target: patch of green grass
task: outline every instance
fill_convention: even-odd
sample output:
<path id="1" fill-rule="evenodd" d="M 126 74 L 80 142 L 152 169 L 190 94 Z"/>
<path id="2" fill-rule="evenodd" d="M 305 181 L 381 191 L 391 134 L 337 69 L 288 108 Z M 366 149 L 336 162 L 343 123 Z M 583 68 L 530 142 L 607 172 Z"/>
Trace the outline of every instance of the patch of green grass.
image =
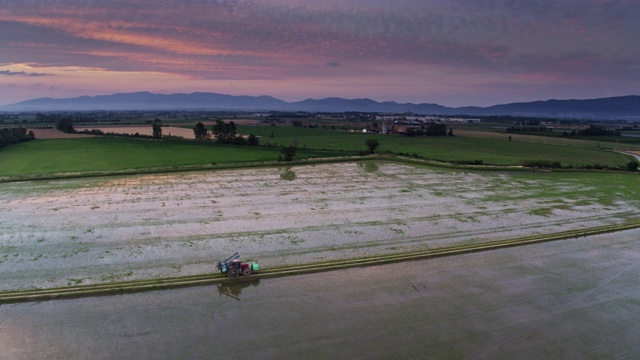
<path id="1" fill-rule="evenodd" d="M 0 150 L 0 176 L 73 172 L 109 171 L 163 167 L 172 167 L 196 165 L 234 163 L 261 161 L 277 161 L 279 154 L 279 148 L 225 145 L 216 144 L 212 142 L 180 141 L 160 141 L 107 137 L 96 137 L 92 138 L 58 139 L 38 140 L 14 145 Z M 295 158 L 323 157 L 343 155 L 324 151 L 299 149 Z"/>
<path id="2" fill-rule="evenodd" d="M 300 148 L 304 143 L 305 149 L 322 149 L 358 153 L 366 150 L 365 141 L 370 138 L 378 140 L 380 144 L 379 152 L 387 152 L 413 154 L 420 157 L 445 161 L 472 161 L 480 158 L 484 164 L 503 165 L 519 165 L 522 160 L 558 161 L 562 164 L 576 166 L 590 164 L 602 164 L 612 166 L 625 165 L 629 160 L 628 156 L 596 147 L 598 142 L 570 139 L 537 137 L 508 141 L 504 134 L 493 134 L 481 136 L 475 136 L 467 134 L 450 137 L 412 137 L 320 129 L 296 128 L 288 126 L 267 127 L 263 126 L 239 126 L 239 133 L 253 133 L 260 136 L 261 145 L 266 144 L 290 145 L 297 144 Z"/>
<path id="3" fill-rule="evenodd" d="M 67 283 L 67 286 L 75 286 L 80 284 L 86 280 L 81 278 L 79 279 L 75 279 L 71 278 L 73 279 L 69 279 Z"/>
<path id="4" fill-rule="evenodd" d="M 486 165 L 519 165 L 523 160 L 534 161 L 559 162 L 564 166 L 601 165 L 611 167 L 624 167 L 630 158 L 626 155 L 610 151 L 596 141 L 529 136 L 525 137 L 514 136 L 512 141 L 507 140 L 504 134 L 468 131 L 452 137 L 410 137 L 324 129 L 295 128 L 290 126 L 243 126 L 238 127 L 239 133 L 246 134 L 252 133 L 259 136 L 261 146 L 238 146 L 185 140 L 181 141 L 155 141 L 140 139 L 104 137 L 38 140 L 9 146 L 0 151 L 0 176 L 22 176 L 63 173 L 105 173 L 121 171 L 142 171 L 146 169 L 173 170 L 191 166 L 204 166 L 246 163 L 276 161 L 280 155 L 280 146 L 296 145 L 298 149 L 294 160 L 322 157 L 358 155 L 366 153 L 366 139 L 376 139 L 380 142 L 379 153 L 409 154 L 417 158 L 462 163 L 479 160 Z M 635 145 L 625 144 L 626 147 L 640 148 Z"/>
<path id="5" fill-rule="evenodd" d="M 534 215 L 547 217 L 552 215 L 553 208 L 542 208 L 540 209 L 538 209 L 530 211 L 529 214 Z"/>
<path id="6" fill-rule="evenodd" d="M 536 189 L 535 193 L 528 194 L 527 198 L 539 198 L 546 197 L 552 199 L 557 198 L 557 192 L 559 187 L 563 188 L 563 196 L 566 198 L 575 199 L 583 201 L 594 202 L 602 204 L 609 204 L 613 201 L 619 200 L 630 201 L 640 201 L 640 178 L 637 174 L 627 173 L 576 172 L 538 173 L 519 172 L 512 174 L 513 178 L 519 181 L 536 180 L 550 181 L 553 186 L 542 186 Z"/>

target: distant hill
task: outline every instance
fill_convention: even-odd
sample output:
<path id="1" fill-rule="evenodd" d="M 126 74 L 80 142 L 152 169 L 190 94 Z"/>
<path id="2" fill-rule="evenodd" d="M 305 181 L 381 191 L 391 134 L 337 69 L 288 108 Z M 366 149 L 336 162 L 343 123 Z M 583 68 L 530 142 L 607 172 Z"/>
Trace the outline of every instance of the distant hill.
<path id="1" fill-rule="evenodd" d="M 234 111 L 296 111 L 319 112 L 362 112 L 401 113 L 408 112 L 429 115 L 467 115 L 476 116 L 501 115 L 567 118 L 640 120 L 640 96 L 635 95 L 585 100 L 554 100 L 514 103 L 483 107 L 447 107 L 436 104 L 423 103 L 419 104 L 388 102 L 379 102 L 369 99 L 346 99 L 334 97 L 319 99 L 308 99 L 297 102 L 288 102 L 269 96 L 238 96 L 200 92 L 188 94 L 156 94 L 148 92 L 137 92 L 95 96 L 85 96 L 64 99 L 38 98 L 0 107 L 0 111 L 79 111 L 102 110 L 211 110 Z"/>
<path id="2" fill-rule="evenodd" d="M 269 96 L 237 96 L 199 92 L 188 94 L 156 94 L 148 92 L 137 92 L 133 93 L 120 93 L 111 95 L 91 96 L 85 96 L 61 99 L 43 98 L 34 99 L 0 107 L 1 111 L 59 111 L 63 110 L 74 111 L 107 110 L 192 110 L 198 109 L 209 110 L 243 110 L 252 111 L 260 109 L 271 109 L 278 110 L 286 107 L 288 103 Z"/>

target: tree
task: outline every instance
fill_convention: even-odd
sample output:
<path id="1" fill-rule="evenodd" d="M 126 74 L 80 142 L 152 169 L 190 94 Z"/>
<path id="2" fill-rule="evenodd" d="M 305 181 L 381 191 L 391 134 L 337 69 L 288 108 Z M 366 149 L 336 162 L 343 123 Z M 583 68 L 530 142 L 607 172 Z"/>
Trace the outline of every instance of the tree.
<path id="1" fill-rule="evenodd" d="M 442 124 L 431 124 L 426 127 L 425 135 L 428 136 L 446 136 L 447 134 L 447 129 L 446 125 Z"/>
<path id="2" fill-rule="evenodd" d="M 57 129 L 65 133 L 69 133 L 71 134 L 76 133 L 75 129 L 73 127 L 73 121 L 70 117 L 66 117 L 58 120 L 56 124 L 56 129 Z"/>
<path id="3" fill-rule="evenodd" d="M 0 128 L 0 149 L 10 145 L 31 140 L 35 140 L 35 136 L 32 130 L 27 133 L 26 129 L 22 127 L 18 128 Z"/>
<path id="4" fill-rule="evenodd" d="M 253 134 L 250 134 L 247 139 L 247 144 L 250 146 L 258 146 L 259 144 L 259 140 L 257 136 Z"/>
<path id="5" fill-rule="evenodd" d="M 198 122 L 194 128 L 193 130 L 195 139 L 199 140 L 203 140 L 210 139 L 210 135 L 204 124 L 202 122 Z"/>
<path id="6" fill-rule="evenodd" d="M 152 125 L 152 138 L 156 140 L 161 140 L 162 138 L 162 129 L 161 122 L 159 119 L 155 119 Z"/>
<path id="7" fill-rule="evenodd" d="M 378 141 L 375 139 L 367 139 L 365 142 L 370 154 L 374 154 L 376 150 L 379 146 L 380 145 Z"/>
<path id="8" fill-rule="evenodd" d="M 636 172 L 640 164 L 636 161 L 632 160 L 627 163 L 626 166 L 627 171 L 632 172 Z"/>
<path id="9" fill-rule="evenodd" d="M 297 149 L 295 146 L 291 145 L 289 146 L 281 146 L 280 153 L 281 153 L 280 160 L 283 161 L 292 161 L 294 156 L 295 156 Z"/>
<path id="10" fill-rule="evenodd" d="M 247 139 L 242 136 L 238 135 L 231 139 L 231 144 L 236 145 L 247 145 L 248 143 Z"/>
<path id="11" fill-rule="evenodd" d="M 237 132 L 235 122 L 231 121 L 227 123 L 219 119 L 217 119 L 212 129 L 218 143 L 227 144 L 231 144 L 236 136 Z"/>

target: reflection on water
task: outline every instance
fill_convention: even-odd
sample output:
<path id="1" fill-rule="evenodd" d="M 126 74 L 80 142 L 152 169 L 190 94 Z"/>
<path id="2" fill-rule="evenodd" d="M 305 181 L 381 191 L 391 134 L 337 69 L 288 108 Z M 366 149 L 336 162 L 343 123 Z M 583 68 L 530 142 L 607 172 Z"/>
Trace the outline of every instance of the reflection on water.
<path id="1" fill-rule="evenodd" d="M 612 234 L 456 256 L 322 273 L 263 279 L 247 277 L 212 286 L 190 287 L 99 297 L 0 305 L 0 359 L 153 359 L 279 359 L 474 358 L 479 359 L 604 358 L 636 358 L 631 354 L 640 354 L 637 300 L 640 296 L 636 242 L 640 230 L 630 230 Z M 215 298 L 215 287 L 221 296 Z"/>
<path id="2" fill-rule="evenodd" d="M 242 290 L 251 286 L 255 287 L 259 285 L 261 279 L 256 279 L 246 280 L 242 279 L 235 281 L 230 281 L 223 283 L 217 285 L 217 289 L 220 296 L 225 295 L 239 301 L 241 300 L 240 297 Z"/>
<path id="3" fill-rule="evenodd" d="M 291 181 L 295 180 L 297 176 L 295 172 L 290 168 L 292 167 L 287 167 L 283 169 L 282 169 L 280 174 L 280 178 L 284 180 Z"/>
<path id="4" fill-rule="evenodd" d="M 364 169 L 364 171 L 368 173 L 372 173 L 377 171 L 379 170 L 379 166 L 378 162 L 372 161 L 367 161 L 365 162 L 358 162 L 358 166 L 359 166 Z"/>

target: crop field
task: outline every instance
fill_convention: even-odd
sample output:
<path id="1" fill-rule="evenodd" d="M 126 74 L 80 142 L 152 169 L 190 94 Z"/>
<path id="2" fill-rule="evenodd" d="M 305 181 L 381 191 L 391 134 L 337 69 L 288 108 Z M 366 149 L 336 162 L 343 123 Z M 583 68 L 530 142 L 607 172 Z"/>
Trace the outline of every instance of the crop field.
<path id="1" fill-rule="evenodd" d="M 336 150 L 356 152 L 364 150 L 365 139 L 374 138 L 380 142 L 380 152 L 390 151 L 396 153 L 403 153 L 443 161 L 465 161 L 482 160 L 484 164 L 501 165 L 519 165 L 522 160 L 536 160 L 557 161 L 566 166 L 577 166 L 589 164 L 623 165 L 630 161 L 628 157 L 616 151 L 640 150 L 639 145 L 589 140 L 582 140 L 513 134 L 510 142 L 508 134 L 495 132 L 472 130 L 468 128 L 454 129 L 454 137 L 418 137 L 414 138 L 396 135 L 385 135 L 368 133 L 330 130 L 326 129 L 313 129 L 286 127 L 248 126 L 238 126 L 239 133 L 253 133 L 260 137 L 261 144 L 296 145 L 302 148 Z"/>
<path id="2" fill-rule="evenodd" d="M 107 133 L 130 134 L 132 135 L 136 133 L 143 135 L 152 136 L 153 132 L 152 127 L 148 125 L 144 126 L 132 126 L 79 126 L 75 127 L 76 131 L 92 130 L 95 129 Z M 186 139 L 195 139 L 194 134 L 192 129 L 170 126 L 163 126 L 162 129 L 163 136 L 175 136 L 182 137 Z"/>
<path id="3" fill-rule="evenodd" d="M 257 260 L 265 267 L 441 247 L 620 223 L 640 215 L 640 180 L 636 175 L 619 173 L 480 172 L 436 169 L 385 162 L 366 161 L 289 167 L 189 172 L 166 174 L 0 183 L 0 272 L 4 275 L 0 290 L 56 287 L 207 273 L 214 272 L 214 262 L 238 250 L 246 260 Z"/>
<path id="4" fill-rule="evenodd" d="M 72 138 L 38 140 L 11 146 L 0 151 L 0 176 L 14 177 L 27 175 L 46 175 L 66 173 L 97 173 L 124 170 L 134 171 L 144 169 L 161 168 L 168 171 L 185 166 L 266 161 L 277 161 L 280 149 L 264 147 L 223 145 L 210 142 L 180 141 L 169 141 L 161 142 L 148 140 L 112 137 L 76 137 Z M 320 150 L 300 149 L 297 154 L 298 158 L 336 156 L 335 153 Z"/>
<path id="5" fill-rule="evenodd" d="M 9 146 L 0 152 L 0 179 L 21 179 L 50 178 L 65 174 L 102 175 L 112 173 L 123 173 L 173 171 L 190 167 L 209 167 L 213 164 L 236 164 L 258 162 L 276 162 L 280 155 L 280 146 L 294 145 L 298 148 L 294 160 L 362 155 L 367 152 L 366 139 L 376 139 L 379 143 L 378 153 L 393 153 L 412 157 L 449 162 L 469 162 L 482 161 L 484 165 L 517 166 L 524 161 L 537 161 L 558 162 L 563 166 L 574 167 L 600 165 L 615 168 L 624 168 L 632 158 L 628 153 L 640 152 L 639 145 L 514 134 L 511 141 L 505 134 L 467 127 L 455 128 L 455 137 L 413 138 L 396 135 L 385 135 L 318 128 L 314 129 L 285 126 L 260 126 L 238 125 L 239 134 L 254 134 L 258 136 L 261 146 L 236 146 L 189 140 L 155 141 L 144 139 L 113 137 L 93 137 L 65 134 L 52 129 L 34 129 L 38 140 Z M 150 131 L 150 127 L 113 127 L 103 128 L 104 131 L 137 132 Z M 165 134 L 193 136 L 192 128 L 166 127 Z"/>

